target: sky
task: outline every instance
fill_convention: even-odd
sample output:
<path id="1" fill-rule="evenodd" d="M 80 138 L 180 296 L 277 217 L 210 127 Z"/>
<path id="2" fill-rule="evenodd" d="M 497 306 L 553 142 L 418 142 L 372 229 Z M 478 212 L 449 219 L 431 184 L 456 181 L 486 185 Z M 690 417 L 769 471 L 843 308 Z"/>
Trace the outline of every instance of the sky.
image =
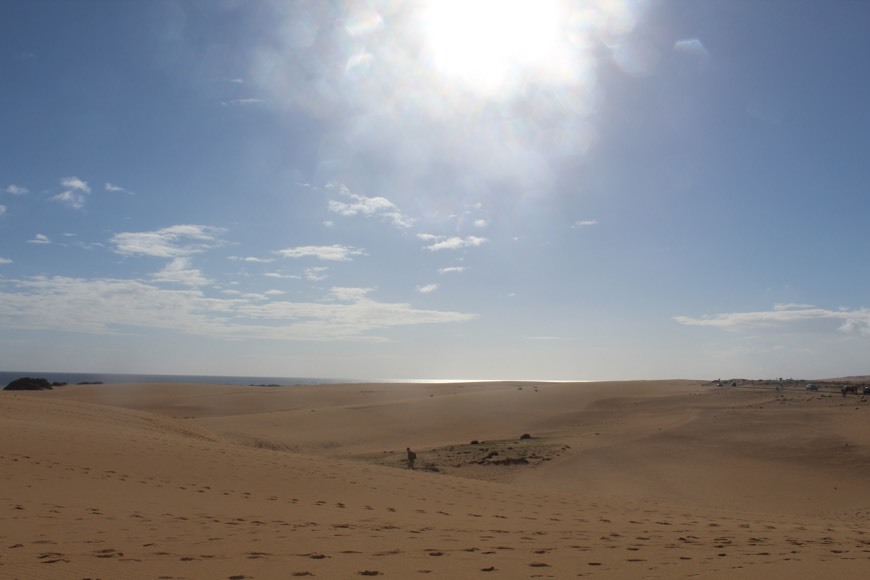
<path id="1" fill-rule="evenodd" d="M 844 1 L 444 0 L 295 1 L 239 0 L 4 0 L 0 5 L 0 369 L 7 371 L 108 372 L 395 379 L 488 379 L 819 378 L 870 373 L 870 106 L 870 4 Z"/>

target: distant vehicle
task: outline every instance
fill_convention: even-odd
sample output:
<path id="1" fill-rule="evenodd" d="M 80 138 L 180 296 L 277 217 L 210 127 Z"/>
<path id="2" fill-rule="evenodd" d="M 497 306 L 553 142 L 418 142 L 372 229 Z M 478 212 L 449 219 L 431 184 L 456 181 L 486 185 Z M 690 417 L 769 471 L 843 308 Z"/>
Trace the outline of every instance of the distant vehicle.
<path id="1" fill-rule="evenodd" d="M 806 390 L 809 391 L 818 391 L 819 389 L 818 385 L 814 384 L 809 384 L 806 386 Z"/>
<path id="2" fill-rule="evenodd" d="M 862 394 L 866 395 L 870 394 L 870 386 L 865 386 L 862 391 Z"/>

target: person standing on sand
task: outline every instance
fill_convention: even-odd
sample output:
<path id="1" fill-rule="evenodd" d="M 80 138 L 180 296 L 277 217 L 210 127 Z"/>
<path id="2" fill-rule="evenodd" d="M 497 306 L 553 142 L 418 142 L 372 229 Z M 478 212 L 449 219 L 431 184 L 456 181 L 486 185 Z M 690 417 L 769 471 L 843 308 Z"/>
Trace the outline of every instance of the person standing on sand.
<path id="1" fill-rule="evenodd" d="M 406 448 L 407 454 L 407 465 L 409 469 L 415 469 L 416 453 L 411 450 L 410 448 Z"/>

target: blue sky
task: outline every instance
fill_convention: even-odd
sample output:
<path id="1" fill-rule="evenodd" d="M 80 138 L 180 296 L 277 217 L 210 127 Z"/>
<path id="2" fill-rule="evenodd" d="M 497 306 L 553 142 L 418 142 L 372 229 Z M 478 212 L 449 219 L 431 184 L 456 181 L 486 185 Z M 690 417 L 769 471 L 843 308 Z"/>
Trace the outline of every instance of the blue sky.
<path id="1" fill-rule="evenodd" d="M 374 378 L 593 379 L 830 376 L 866 373 L 870 341 L 868 217 L 870 213 L 870 76 L 870 8 L 863 2 L 567 0 L 389 1 L 3 1 L 0 12 L 0 369 Z"/>

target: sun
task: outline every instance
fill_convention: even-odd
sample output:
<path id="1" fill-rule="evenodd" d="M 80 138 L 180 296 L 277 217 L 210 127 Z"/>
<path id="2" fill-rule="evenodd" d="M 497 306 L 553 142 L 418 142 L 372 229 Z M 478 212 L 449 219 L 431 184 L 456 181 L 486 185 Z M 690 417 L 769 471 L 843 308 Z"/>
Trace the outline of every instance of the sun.
<path id="1" fill-rule="evenodd" d="M 552 73 L 563 59 L 565 50 L 563 28 L 566 17 L 564 3 L 556 0 L 430 0 L 423 14 L 423 39 L 434 69 L 444 78 L 461 85 L 472 91 L 486 95 L 494 95 L 512 88 L 530 76 L 545 76 Z"/>

